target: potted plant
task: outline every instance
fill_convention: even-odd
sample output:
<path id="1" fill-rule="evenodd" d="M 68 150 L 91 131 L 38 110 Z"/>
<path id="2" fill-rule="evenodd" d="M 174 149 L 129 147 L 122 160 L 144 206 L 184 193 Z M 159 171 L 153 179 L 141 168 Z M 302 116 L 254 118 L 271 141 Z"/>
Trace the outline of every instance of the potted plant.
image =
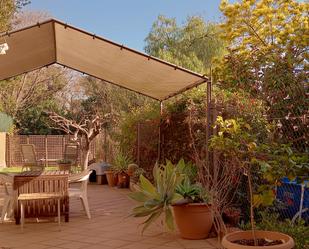
<path id="1" fill-rule="evenodd" d="M 232 207 L 227 207 L 223 212 L 223 217 L 224 221 L 228 223 L 232 226 L 237 226 L 240 220 L 241 212 L 242 211 L 238 208 Z"/>
<path id="2" fill-rule="evenodd" d="M 118 182 L 118 176 L 113 170 L 112 166 L 108 166 L 105 171 L 107 182 L 110 187 L 112 187 L 117 186 Z"/>
<path id="3" fill-rule="evenodd" d="M 192 239 L 199 239 L 206 238 L 212 225 L 213 218 L 209 206 L 209 199 L 200 186 L 196 184 L 191 184 L 188 178 L 183 174 L 185 166 L 183 159 L 175 166 L 169 161 L 164 165 L 156 165 L 153 170 L 154 184 L 153 184 L 141 174 L 140 179 L 139 190 L 128 195 L 133 199 L 143 204 L 133 209 L 132 214 L 135 217 L 148 217 L 143 228 L 142 232 L 153 222 L 163 215 L 167 227 L 172 230 L 174 229 L 174 219 L 172 210 L 174 210 L 175 219 L 181 235 L 183 238 Z"/>
<path id="4" fill-rule="evenodd" d="M 254 195 L 254 189 L 252 179 L 253 169 L 261 166 L 265 168 L 267 163 L 264 160 L 268 157 L 261 151 L 266 148 L 262 145 L 259 146 L 257 141 L 254 136 L 250 133 L 251 127 L 240 119 L 234 120 L 235 119 L 223 120 L 222 117 L 218 117 L 216 124 L 219 129 L 218 135 L 212 137 L 210 145 L 214 150 L 221 153 L 222 156 L 231 158 L 237 162 L 233 165 L 238 165 L 241 169 L 248 180 L 248 184 L 250 207 L 250 215 L 251 231 L 239 231 L 230 233 L 225 235 L 222 240 L 223 247 L 230 249 L 252 249 L 256 248 L 287 249 L 292 249 L 294 246 L 294 242 L 292 238 L 285 234 L 273 231 L 268 231 L 256 230 L 254 216 L 254 208 L 257 203 L 261 203 L 263 201 L 272 202 L 271 197 L 272 192 L 268 190 L 258 195 Z M 264 186 L 262 189 L 266 189 Z"/>
<path id="5" fill-rule="evenodd" d="M 114 160 L 112 168 L 113 168 L 114 173 L 118 175 L 118 187 L 125 188 L 129 188 L 130 182 L 130 177 L 128 174 L 128 167 L 132 162 L 131 158 L 127 155 L 121 152 L 120 152 L 115 156 Z"/>
<path id="6" fill-rule="evenodd" d="M 58 160 L 57 162 L 59 166 L 59 170 L 64 171 L 71 171 L 72 160 L 68 159 L 60 159 L 62 160 Z"/>
<path id="7" fill-rule="evenodd" d="M 184 198 L 173 205 L 174 216 L 176 223 L 182 238 L 187 239 L 202 239 L 207 238 L 211 229 L 213 222 L 213 213 L 211 208 L 209 195 L 205 191 L 199 184 L 191 184 L 189 178 L 186 176 L 184 181 L 176 187 L 176 193 L 180 194 Z"/>

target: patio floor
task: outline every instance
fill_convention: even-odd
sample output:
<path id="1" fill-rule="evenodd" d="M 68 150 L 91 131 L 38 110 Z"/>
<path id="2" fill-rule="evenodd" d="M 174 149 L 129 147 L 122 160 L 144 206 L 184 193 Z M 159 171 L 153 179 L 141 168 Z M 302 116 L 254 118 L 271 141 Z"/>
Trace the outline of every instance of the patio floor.
<path id="1" fill-rule="evenodd" d="M 60 232 L 58 229 L 57 223 L 52 221 L 42 221 L 38 223 L 33 220 L 26 219 L 24 233 L 21 232 L 20 227 L 15 225 L 15 223 L 8 223 L 0 224 L 0 249 L 20 249 L 45 249 L 49 248 L 68 249 L 74 248 L 101 249 L 117 248 L 126 249 L 149 249 L 153 248 L 164 249 L 162 248 L 171 249 L 187 248 L 206 249 L 217 248 L 217 239 L 211 239 L 195 241 L 181 239 L 176 232 L 165 232 L 160 222 L 150 227 L 142 237 L 140 224 L 142 220 L 130 217 L 128 217 L 129 212 L 135 203 L 126 196 L 129 190 L 125 189 L 110 188 L 105 185 L 94 185 L 90 184 L 88 191 L 90 207 L 92 219 L 88 220 L 82 209 L 80 201 L 72 199 L 70 205 L 70 222 L 66 223 L 62 222 Z"/>

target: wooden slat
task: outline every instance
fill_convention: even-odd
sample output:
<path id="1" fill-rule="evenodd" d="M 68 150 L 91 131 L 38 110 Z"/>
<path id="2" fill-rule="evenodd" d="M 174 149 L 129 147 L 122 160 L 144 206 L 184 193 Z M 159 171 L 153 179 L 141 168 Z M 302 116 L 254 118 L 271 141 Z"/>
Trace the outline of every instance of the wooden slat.
<path id="1" fill-rule="evenodd" d="M 25 201 L 25 217 L 29 218 L 42 217 L 48 217 L 57 215 L 57 211 L 56 204 L 57 206 L 57 201 L 50 198 L 44 198 L 39 196 L 46 196 L 46 192 L 56 193 L 61 194 L 61 214 L 66 216 L 66 220 L 68 220 L 69 209 L 68 186 L 68 173 L 59 171 L 51 171 L 49 172 L 23 172 L 19 174 L 14 177 L 14 190 L 16 190 L 18 196 L 22 195 L 21 198 L 26 198 L 30 193 L 32 198 L 29 197 L 29 199 Z M 20 207 L 16 206 L 15 210 L 15 214 L 16 222 L 19 223 L 20 213 Z M 34 200 L 36 195 L 39 199 Z M 27 194 L 24 197 L 23 194 Z"/>

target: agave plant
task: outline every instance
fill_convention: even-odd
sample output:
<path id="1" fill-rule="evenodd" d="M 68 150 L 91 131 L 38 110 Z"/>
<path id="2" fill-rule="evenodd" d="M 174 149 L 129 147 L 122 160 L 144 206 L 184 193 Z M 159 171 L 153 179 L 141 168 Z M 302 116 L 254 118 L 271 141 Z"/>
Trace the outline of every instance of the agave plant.
<path id="1" fill-rule="evenodd" d="M 174 229 L 173 215 L 172 214 L 171 205 L 175 204 L 179 200 L 183 199 L 183 196 L 175 192 L 177 186 L 183 181 L 184 177 L 185 176 L 181 173 L 185 165 L 183 162 L 179 162 L 175 167 L 171 162 L 167 161 L 166 165 L 156 165 L 153 170 L 154 184 L 153 184 L 141 174 L 140 179 L 140 191 L 136 192 L 130 194 L 129 197 L 137 201 L 143 203 L 132 210 L 132 216 L 137 217 L 147 217 L 147 219 L 143 222 L 144 226 L 142 232 L 153 222 L 159 218 L 163 213 L 165 220 L 165 222 L 168 228 L 172 230 Z"/>
<path id="2" fill-rule="evenodd" d="M 180 205 L 188 203 L 209 203 L 210 200 L 209 195 L 203 187 L 199 184 L 198 183 L 192 184 L 189 178 L 189 177 L 186 176 L 182 183 L 176 186 L 176 193 L 180 194 L 183 198 L 184 199 L 179 201 L 175 204 Z"/>

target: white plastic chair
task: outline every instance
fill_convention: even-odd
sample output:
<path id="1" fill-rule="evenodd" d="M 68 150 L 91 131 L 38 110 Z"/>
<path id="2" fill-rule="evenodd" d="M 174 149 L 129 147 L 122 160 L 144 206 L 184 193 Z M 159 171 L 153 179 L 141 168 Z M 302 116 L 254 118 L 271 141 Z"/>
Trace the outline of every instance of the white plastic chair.
<path id="1" fill-rule="evenodd" d="M 2 210 L 1 215 L 1 222 L 3 222 L 11 216 L 13 212 L 14 201 L 13 184 L 14 177 L 6 174 L 0 174 L 0 184 L 3 185 L 4 189 L 4 198 Z"/>
<path id="2" fill-rule="evenodd" d="M 69 176 L 69 183 L 81 183 L 80 188 L 70 188 L 68 189 L 69 197 L 73 197 L 78 198 L 81 200 L 83 207 L 86 213 L 88 218 L 91 219 L 91 218 L 88 201 L 87 192 L 87 188 L 89 177 L 92 171 L 93 170 L 85 170 L 84 172 L 77 174 L 76 174 Z"/>

